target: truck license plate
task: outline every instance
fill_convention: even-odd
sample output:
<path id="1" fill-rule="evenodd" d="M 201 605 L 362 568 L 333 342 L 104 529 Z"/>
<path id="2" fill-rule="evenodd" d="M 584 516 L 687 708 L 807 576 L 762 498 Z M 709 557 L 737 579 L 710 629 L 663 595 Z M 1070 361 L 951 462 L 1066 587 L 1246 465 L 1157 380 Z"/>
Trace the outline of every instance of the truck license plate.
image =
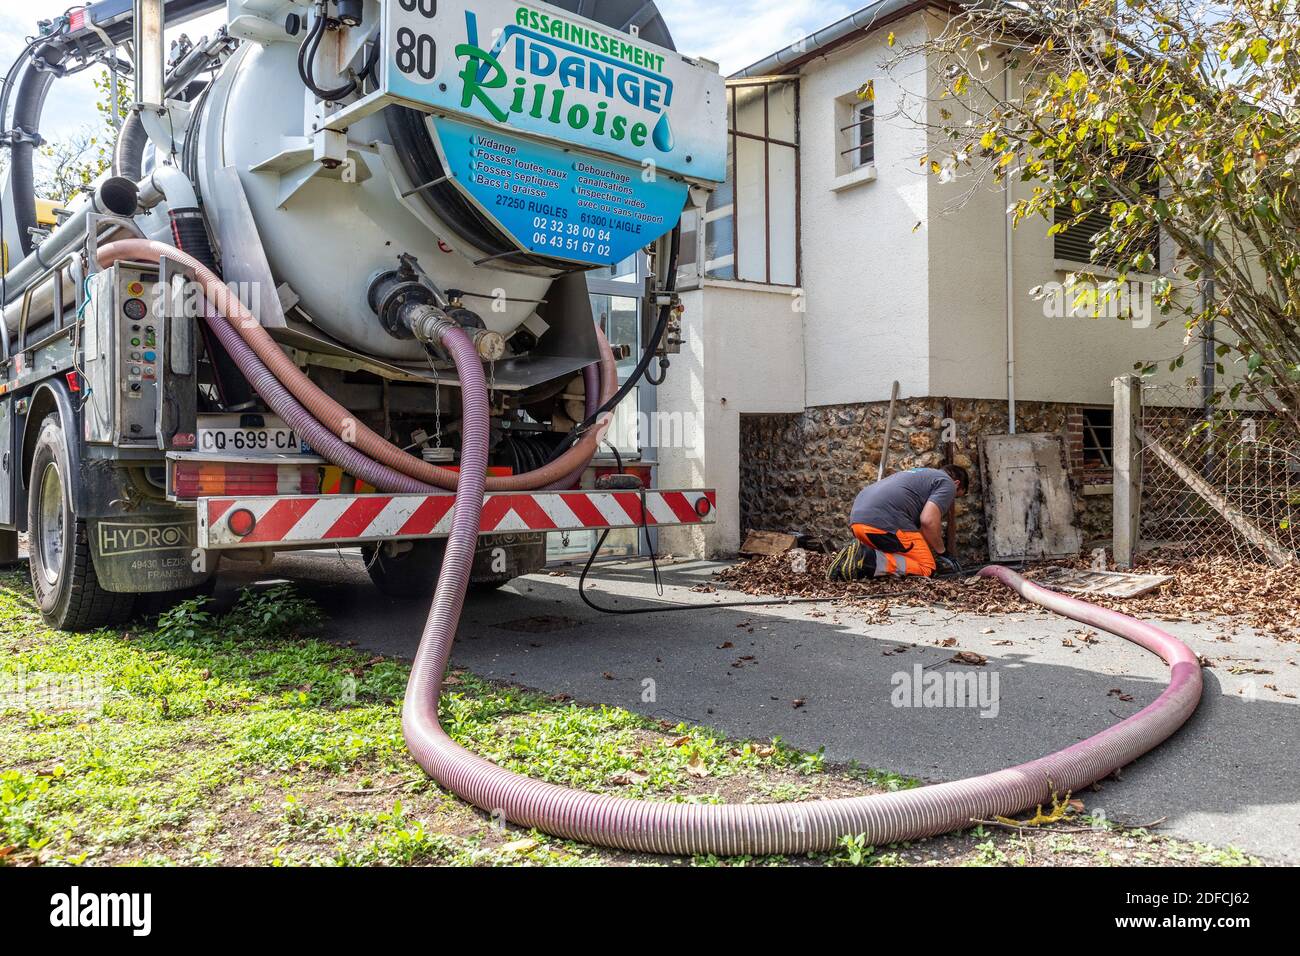
<path id="1" fill-rule="evenodd" d="M 290 427 L 266 427 L 200 428 L 198 432 L 198 450 L 202 452 L 291 454 L 300 452 L 301 448 L 297 435 Z"/>

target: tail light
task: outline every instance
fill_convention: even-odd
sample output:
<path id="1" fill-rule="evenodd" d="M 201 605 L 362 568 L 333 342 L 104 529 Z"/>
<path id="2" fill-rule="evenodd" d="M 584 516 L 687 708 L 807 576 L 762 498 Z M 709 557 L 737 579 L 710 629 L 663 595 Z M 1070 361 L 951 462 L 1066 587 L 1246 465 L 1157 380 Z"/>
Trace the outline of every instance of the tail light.
<path id="1" fill-rule="evenodd" d="M 171 491 L 174 496 L 181 499 L 196 499 L 201 497 L 317 494 L 320 490 L 319 468 L 315 465 L 227 462 L 178 461 L 174 463 L 171 478 Z"/>

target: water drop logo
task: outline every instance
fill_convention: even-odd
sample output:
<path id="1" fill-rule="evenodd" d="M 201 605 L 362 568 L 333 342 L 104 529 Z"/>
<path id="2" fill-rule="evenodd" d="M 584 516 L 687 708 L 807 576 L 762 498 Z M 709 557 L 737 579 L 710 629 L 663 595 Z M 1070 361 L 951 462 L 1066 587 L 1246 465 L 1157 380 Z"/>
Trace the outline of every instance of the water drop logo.
<path id="1" fill-rule="evenodd" d="M 520 6 L 514 20 L 499 31 L 490 50 L 480 45 L 477 14 L 466 10 L 466 41 L 455 46 L 455 54 L 461 62 L 459 108 L 502 123 L 570 138 L 576 133 L 593 146 L 626 156 L 636 155 L 648 145 L 661 153 L 671 153 L 677 145 L 668 112 L 673 100 L 674 82 L 664 71 L 664 55 L 632 38 L 600 30 Z"/>
<path id="2" fill-rule="evenodd" d="M 663 152 L 670 152 L 674 146 L 674 139 L 668 115 L 666 112 L 661 115 L 652 132 L 652 141 L 656 148 Z"/>

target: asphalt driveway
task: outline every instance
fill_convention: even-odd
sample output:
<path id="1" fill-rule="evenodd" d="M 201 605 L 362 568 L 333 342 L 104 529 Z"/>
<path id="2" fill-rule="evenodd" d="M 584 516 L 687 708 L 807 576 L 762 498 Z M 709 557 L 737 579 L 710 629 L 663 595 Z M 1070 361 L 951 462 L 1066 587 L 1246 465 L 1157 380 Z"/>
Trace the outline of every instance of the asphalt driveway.
<path id="1" fill-rule="evenodd" d="M 1153 701 L 1166 680 L 1163 662 L 1130 643 L 1103 633 L 1094 644 L 1080 640 L 1081 625 L 1043 612 L 991 617 L 959 616 L 943 609 L 896 609 L 888 620 L 872 622 L 865 612 L 816 605 L 709 610 L 707 604 L 746 598 L 733 592 L 701 593 L 688 588 L 708 581 L 719 565 L 702 561 L 666 569 L 667 594 L 658 597 L 643 562 L 604 565 L 592 576 L 597 600 L 626 607 L 681 601 L 704 605 L 699 611 L 620 617 L 593 612 L 577 599 L 577 574 L 522 577 L 503 590 L 469 599 L 452 662 L 478 674 L 671 720 L 706 724 L 734 738 L 781 739 L 804 750 L 824 747 L 827 759 L 939 780 L 957 779 L 1026 761 L 1091 735 Z M 1090 810 L 1133 825 L 1163 820 L 1162 833 L 1221 846 L 1230 844 L 1271 861 L 1300 863 L 1300 647 L 1241 630 L 1226 642 L 1223 627 L 1210 624 L 1162 624 L 1211 659 L 1199 711 L 1173 739 L 1082 797 Z M 226 575 L 222 588 L 253 580 L 292 579 L 329 614 L 326 637 L 409 658 L 416 645 L 428 602 L 387 600 L 372 587 L 356 552 L 308 552 L 277 557 L 271 571 Z M 996 677 L 996 694 L 950 706 L 897 706 L 921 674 L 979 670 L 985 692 Z M 988 657 L 983 669 L 947 663 L 958 648 Z"/>

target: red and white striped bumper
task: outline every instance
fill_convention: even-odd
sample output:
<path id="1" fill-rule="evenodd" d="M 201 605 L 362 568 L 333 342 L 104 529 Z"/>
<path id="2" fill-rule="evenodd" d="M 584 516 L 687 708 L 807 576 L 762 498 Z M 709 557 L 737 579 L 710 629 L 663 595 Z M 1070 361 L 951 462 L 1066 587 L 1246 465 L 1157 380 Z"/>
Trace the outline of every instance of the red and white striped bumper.
<path id="1" fill-rule="evenodd" d="M 209 550 L 353 543 L 385 540 L 446 537 L 450 533 L 454 508 L 454 493 L 426 495 L 340 495 L 203 498 L 198 499 L 198 547 Z M 487 494 L 482 515 L 481 534 L 640 527 L 643 523 L 642 499 L 645 503 L 644 524 L 653 527 L 714 523 L 715 490 L 678 491 L 587 491 Z"/>

